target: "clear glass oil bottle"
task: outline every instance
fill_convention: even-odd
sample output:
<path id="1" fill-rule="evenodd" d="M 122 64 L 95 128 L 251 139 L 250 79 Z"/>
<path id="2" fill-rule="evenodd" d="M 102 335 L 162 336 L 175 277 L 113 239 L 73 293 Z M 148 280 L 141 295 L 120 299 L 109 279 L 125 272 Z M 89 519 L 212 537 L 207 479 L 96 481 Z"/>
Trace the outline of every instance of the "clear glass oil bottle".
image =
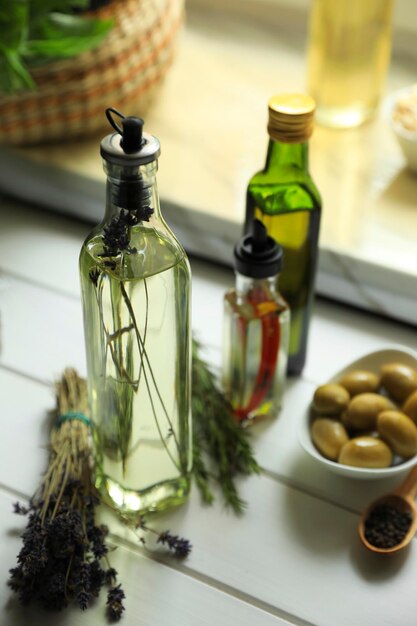
<path id="1" fill-rule="evenodd" d="M 270 137 L 264 169 L 253 176 L 249 182 L 247 192 L 245 233 L 249 231 L 254 218 L 261 220 L 266 227 L 268 234 L 282 246 L 284 253 L 284 263 L 280 278 L 280 290 L 290 307 L 291 317 L 288 374 L 300 374 L 305 364 L 310 316 L 313 300 L 318 251 L 318 242 L 321 211 L 321 198 L 308 170 L 308 141 L 313 129 L 314 102 L 310 97 L 296 94 L 285 94 L 281 96 L 274 96 L 269 102 L 269 117 L 268 130 Z"/>
<path id="2" fill-rule="evenodd" d="M 225 294 L 224 303 L 223 374 L 223 389 L 230 402 L 236 419 L 246 424 L 262 419 L 276 416 L 280 410 L 286 374 L 289 333 L 290 314 L 288 306 L 278 290 L 278 276 L 282 261 L 282 249 L 267 234 L 261 222 L 255 220 L 253 234 L 246 236 L 235 249 L 236 287 Z"/>
<path id="3" fill-rule="evenodd" d="M 125 155 L 119 135 L 115 134 L 103 140 L 101 148 L 107 175 L 107 197 L 105 218 L 86 239 L 80 254 L 80 268 L 84 315 L 90 407 L 93 421 L 97 463 L 97 484 L 107 502 L 125 516 L 162 509 L 183 502 L 189 492 L 191 461 L 190 379 L 191 348 L 189 318 L 190 270 L 185 252 L 165 223 L 161 215 L 155 177 L 160 143 L 153 137 L 144 133 L 137 150 Z"/>

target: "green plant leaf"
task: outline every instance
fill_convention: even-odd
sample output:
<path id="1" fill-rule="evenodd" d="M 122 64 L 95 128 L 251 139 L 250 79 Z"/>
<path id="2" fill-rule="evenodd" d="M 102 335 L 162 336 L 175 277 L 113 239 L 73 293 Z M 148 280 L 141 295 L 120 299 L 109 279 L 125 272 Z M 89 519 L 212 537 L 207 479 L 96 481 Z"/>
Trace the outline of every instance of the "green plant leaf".
<path id="1" fill-rule="evenodd" d="M 105 20 L 89 19 L 78 16 L 74 16 L 54 13 L 45 21 L 41 38 L 27 41 L 22 51 L 25 57 L 65 58 L 75 56 L 98 45 L 105 37 L 113 25 L 112 20 Z"/>
<path id="2" fill-rule="evenodd" d="M 76 9 L 87 9 L 90 3 L 89 0 L 25 0 L 30 2 L 30 17 L 31 21 L 44 17 L 50 13 L 56 11 L 72 13 Z"/>
<path id="3" fill-rule="evenodd" d="M 1 49 L 0 54 L 0 92 L 11 94 L 24 89 L 33 89 L 35 86 L 33 79 L 22 64 L 18 54 L 14 51 Z"/>
<path id="4" fill-rule="evenodd" d="M 41 64 L 55 58 L 67 58 L 75 56 L 98 45 L 114 24 L 111 20 L 101 20 L 88 17 L 82 14 L 75 15 L 74 10 L 78 9 L 83 10 L 89 7 L 89 0 L 0 0 L 0 92 L 11 93 L 26 88 L 33 88 L 34 84 L 27 67 Z"/>
<path id="5" fill-rule="evenodd" d="M 30 14 L 29 18 L 31 34 L 31 38 L 37 34 L 39 28 L 42 28 L 45 19 L 47 19 L 49 14 L 53 12 L 65 12 L 72 13 L 74 9 L 87 9 L 89 5 L 89 0 L 29 0 L 30 7 L 29 5 Z"/>
<path id="6" fill-rule="evenodd" d="M 0 40 L 3 52 L 5 49 L 14 50 L 18 50 L 27 33 L 28 27 L 29 9 L 27 0 L 11 0 L 6 3 L 8 7 L 0 6 Z"/>
<path id="7" fill-rule="evenodd" d="M 87 9 L 89 5 L 89 0 L 29 0 L 30 4 L 30 11 L 32 16 L 36 14 L 45 14 L 56 11 L 64 11 L 68 10 L 71 11 L 75 8 L 83 9 Z"/>
<path id="8" fill-rule="evenodd" d="M 49 19 L 45 23 L 45 35 L 52 37 L 58 34 L 64 34 L 89 37 L 98 34 L 107 32 L 113 24 L 113 20 L 102 20 L 89 17 L 63 14 L 54 12 L 49 15 Z"/>

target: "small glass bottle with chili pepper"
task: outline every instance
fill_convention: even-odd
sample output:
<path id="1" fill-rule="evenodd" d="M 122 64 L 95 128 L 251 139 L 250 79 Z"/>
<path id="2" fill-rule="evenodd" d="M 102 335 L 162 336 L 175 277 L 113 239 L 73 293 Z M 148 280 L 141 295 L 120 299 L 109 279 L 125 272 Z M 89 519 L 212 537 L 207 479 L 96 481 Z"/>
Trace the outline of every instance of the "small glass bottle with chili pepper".
<path id="1" fill-rule="evenodd" d="M 287 304 L 277 289 L 278 278 L 283 262 L 283 250 L 269 234 L 261 221 L 254 220 L 251 233 L 247 235 L 234 247 L 234 263 L 236 275 L 236 287 L 225 294 L 223 373 L 223 388 L 231 404 L 235 416 L 238 421 L 248 423 L 264 418 L 276 416 L 280 408 L 286 373 L 289 338 L 290 311 Z"/>

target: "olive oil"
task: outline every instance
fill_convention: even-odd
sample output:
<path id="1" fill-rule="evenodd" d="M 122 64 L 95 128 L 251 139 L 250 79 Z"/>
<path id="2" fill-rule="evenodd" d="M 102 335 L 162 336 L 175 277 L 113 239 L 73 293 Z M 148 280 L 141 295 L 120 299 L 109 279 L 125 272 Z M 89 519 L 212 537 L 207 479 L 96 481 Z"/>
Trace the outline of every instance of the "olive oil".
<path id="1" fill-rule="evenodd" d="M 189 309 L 188 283 L 190 274 L 187 259 L 151 229 L 140 230 L 132 235 L 132 242 L 145 241 L 147 258 L 154 259 L 154 263 L 143 272 L 143 257 L 139 254 L 129 256 L 122 275 L 116 270 L 105 272 L 99 280 L 99 307 L 97 299 L 97 288 L 90 279 L 90 273 L 96 265 L 97 253 L 100 249 L 100 237 L 93 238 L 84 248 L 80 260 L 82 288 L 85 311 L 97 311 L 95 316 L 86 315 L 88 380 L 97 452 L 97 484 L 107 501 L 127 515 L 136 511 L 156 510 L 181 502 L 189 492 L 190 451 L 188 369 L 189 327 L 182 322 L 187 317 Z M 109 337 L 120 337 L 120 341 L 113 339 L 113 346 L 118 352 L 116 363 L 107 341 L 103 339 L 103 327 Z M 124 299 L 125 292 L 135 315 L 138 333 L 142 340 L 138 342 L 130 313 Z M 132 381 L 140 381 L 137 385 L 131 383 L 117 371 L 120 364 L 124 366 Z M 140 280 L 134 277 L 143 274 Z"/>
<path id="2" fill-rule="evenodd" d="M 309 324 L 313 299 L 318 250 L 318 242 L 321 208 L 320 195 L 308 171 L 308 138 L 312 130 L 312 117 L 314 110 L 314 101 L 307 97 L 293 95 L 273 98 L 270 102 L 270 117 L 268 129 L 270 137 L 265 168 L 250 179 L 247 192 L 245 232 L 249 232 L 254 218 L 264 222 L 268 232 L 284 249 L 284 263 L 279 284 L 281 293 L 290 306 L 291 316 L 288 374 L 300 374 L 305 363 Z"/>
<path id="3" fill-rule="evenodd" d="M 281 406 L 287 362 L 289 331 L 289 308 L 276 290 L 276 280 L 267 279 L 255 281 L 237 274 L 237 288 L 226 292 L 224 303 L 223 386 L 232 407 L 235 418 L 246 425 L 267 417 L 276 417 Z"/>
<path id="4" fill-rule="evenodd" d="M 315 0 L 312 7 L 308 53 L 308 91 L 317 103 L 316 120 L 321 124 L 332 127 L 351 127 L 362 123 L 374 114 L 380 98 L 390 58 L 391 44 L 391 19 L 394 0 Z"/>
<path id="5" fill-rule="evenodd" d="M 87 361 L 89 399 L 95 446 L 97 485 L 104 499 L 125 517 L 136 518 L 145 512 L 161 510 L 184 501 L 188 493 L 192 458 L 191 447 L 191 386 L 190 269 L 185 252 L 165 222 L 160 212 L 156 182 L 157 160 L 160 150 L 158 138 L 142 132 L 143 120 L 124 116 L 114 109 L 107 109 L 106 114 L 116 132 L 102 139 L 101 150 L 107 175 L 106 210 L 103 222 L 95 228 L 85 241 L 80 254 L 80 267 Z M 122 118 L 122 128 L 114 121 L 113 114 Z"/>

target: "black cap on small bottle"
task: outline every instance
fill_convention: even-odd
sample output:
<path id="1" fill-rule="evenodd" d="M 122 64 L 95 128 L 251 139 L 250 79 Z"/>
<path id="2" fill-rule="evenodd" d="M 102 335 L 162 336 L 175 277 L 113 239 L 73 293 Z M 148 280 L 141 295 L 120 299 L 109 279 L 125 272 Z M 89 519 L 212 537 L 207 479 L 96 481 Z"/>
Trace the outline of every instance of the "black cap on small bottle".
<path id="1" fill-rule="evenodd" d="M 235 246 L 234 253 L 234 264 L 235 268 L 240 274 L 257 279 L 267 278 L 280 273 L 283 261 L 283 252 L 282 248 L 272 237 L 268 236 L 267 231 L 263 223 L 259 220 L 254 220 L 251 233 L 242 238 L 239 243 Z"/>

